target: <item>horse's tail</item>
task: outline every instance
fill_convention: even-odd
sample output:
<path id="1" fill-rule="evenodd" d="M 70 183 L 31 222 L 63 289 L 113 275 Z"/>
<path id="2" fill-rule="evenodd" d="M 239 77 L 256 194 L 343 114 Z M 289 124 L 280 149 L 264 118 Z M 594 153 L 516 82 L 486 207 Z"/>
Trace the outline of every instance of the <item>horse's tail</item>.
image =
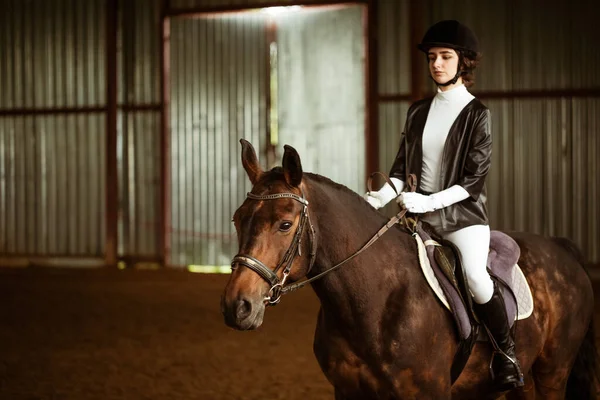
<path id="1" fill-rule="evenodd" d="M 570 400 L 588 400 L 597 399 L 600 381 L 598 355 L 595 341 L 594 328 L 594 323 L 592 318 L 586 335 L 580 347 L 567 382 L 566 395 L 565 399 Z"/>

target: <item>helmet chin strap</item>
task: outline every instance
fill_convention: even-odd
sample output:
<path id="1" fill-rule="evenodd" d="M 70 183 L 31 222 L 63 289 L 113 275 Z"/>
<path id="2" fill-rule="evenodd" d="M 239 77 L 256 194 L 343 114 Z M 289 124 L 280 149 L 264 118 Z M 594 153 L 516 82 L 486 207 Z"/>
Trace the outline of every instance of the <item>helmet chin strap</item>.
<path id="1" fill-rule="evenodd" d="M 434 81 L 438 87 L 444 87 L 455 84 L 462 74 L 462 71 L 458 71 L 454 78 L 444 83 L 440 83 L 436 82 L 430 74 L 430 76 L 432 80 L 434 80 Z"/>

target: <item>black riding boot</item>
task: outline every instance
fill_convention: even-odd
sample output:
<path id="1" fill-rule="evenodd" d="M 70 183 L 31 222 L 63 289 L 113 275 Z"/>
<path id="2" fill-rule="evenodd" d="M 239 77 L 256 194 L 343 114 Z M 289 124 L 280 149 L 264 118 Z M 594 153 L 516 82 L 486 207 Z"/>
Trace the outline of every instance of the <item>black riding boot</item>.
<path id="1" fill-rule="evenodd" d="M 495 349 L 491 365 L 491 372 L 495 387 L 499 391 L 504 391 L 519 387 L 524 385 L 523 376 L 515 352 L 515 345 L 513 339 L 510 334 L 510 330 L 503 297 L 496 283 L 494 283 L 494 292 L 492 297 L 486 304 L 475 304 L 475 308 L 477 315 L 482 323 L 487 327 L 497 345 L 498 349 Z"/>

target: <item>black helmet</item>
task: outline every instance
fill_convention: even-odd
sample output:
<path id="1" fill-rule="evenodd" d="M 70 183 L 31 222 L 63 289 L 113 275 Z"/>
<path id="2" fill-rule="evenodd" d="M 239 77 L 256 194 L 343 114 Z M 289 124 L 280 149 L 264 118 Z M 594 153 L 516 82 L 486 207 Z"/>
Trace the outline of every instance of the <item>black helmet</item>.
<path id="1" fill-rule="evenodd" d="M 430 27 L 424 36 L 421 43 L 417 47 L 426 54 L 431 47 L 445 47 L 457 50 L 463 50 L 469 52 L 478 53 L 479 49 L 478 44 L 478 39 L 471 29 L 455 20 L 445 20 L 437 23 Z"/>

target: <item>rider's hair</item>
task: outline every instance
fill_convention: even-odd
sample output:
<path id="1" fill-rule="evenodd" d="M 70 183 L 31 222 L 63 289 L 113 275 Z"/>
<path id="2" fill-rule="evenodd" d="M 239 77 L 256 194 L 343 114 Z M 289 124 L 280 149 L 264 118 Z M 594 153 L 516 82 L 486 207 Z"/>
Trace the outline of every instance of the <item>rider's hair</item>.
<path id="1" fill-rule="evenodd" d="M 481 54 L 468 51 L 458 50 L 461 54 L 460 58 L 462 61 L 462 65 L 459 67 L 464 71 L 465 71 L 462 75 L 462 79 L 464 84 L 466 88 L 473 86 L 475 82 L 475 75 L 474 71 L 479 64 L 481 59 Z"/>

